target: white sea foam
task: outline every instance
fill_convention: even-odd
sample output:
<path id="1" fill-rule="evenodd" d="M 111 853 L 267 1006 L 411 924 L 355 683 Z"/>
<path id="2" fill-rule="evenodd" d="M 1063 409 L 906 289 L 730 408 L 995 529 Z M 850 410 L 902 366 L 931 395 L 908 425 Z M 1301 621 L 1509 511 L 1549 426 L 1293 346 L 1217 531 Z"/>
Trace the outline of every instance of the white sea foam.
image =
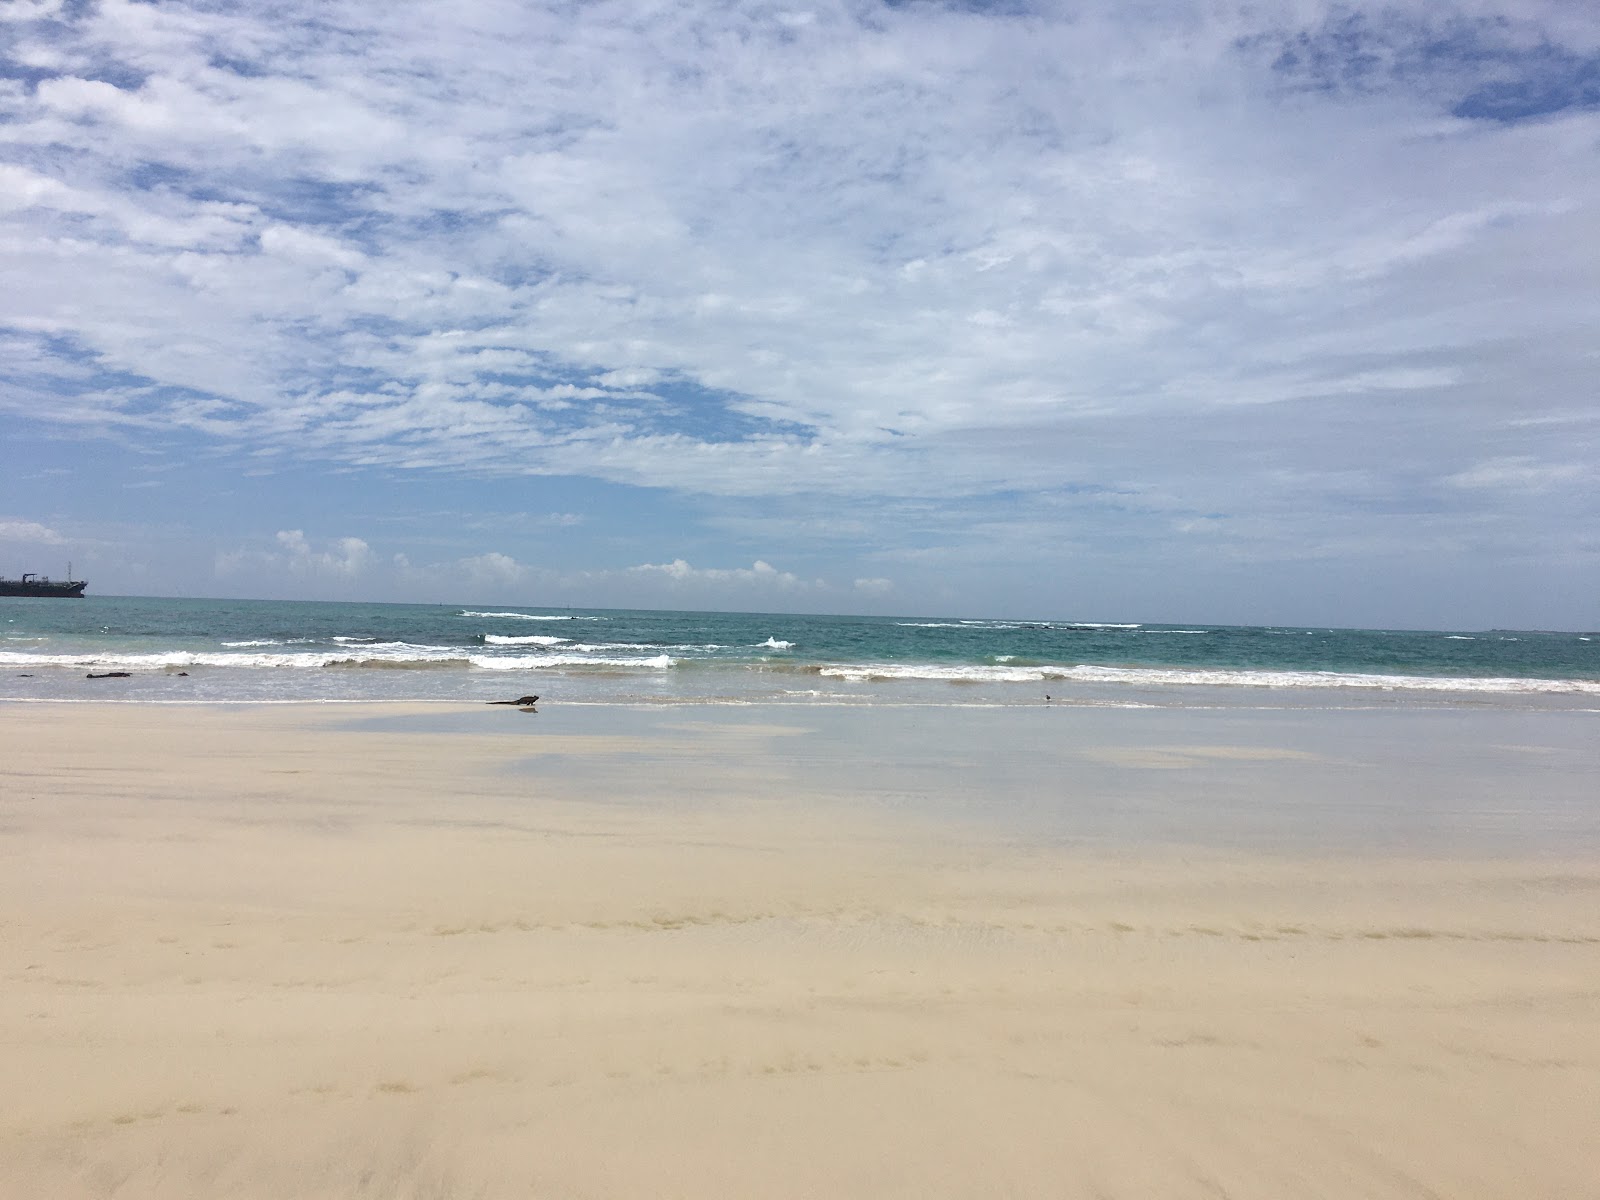
<path id="1" fill-rule="evenodd" d="M 818 673 L 823 676 L 839 678 L 855 682 L 910 680 L 944 681 L 954 683 L 983 683 L 1028 682 L 1053 677 L 1045 673 L 1049 668 L 964 665 L 939 666 L 926 664 L 852 664 L 822 667 Z"/>
<path id="2" fill-rule="evenodd" d="M 606 642 L 608 643 L 572 643 L 566 646 L 566 650 L 587 653 L 600 653 L 617 651 L 626 652 L 642 652 L 646 651 L 696 653 L 713 652 L 722 648 L 716 644 L 679 644 L 665 645 L 654 643 Z"/>
<path id="3" fill-rule="evenodd" d="M 547 635 L 513 636 L 486 634 L 482 638 L 487 645 L 553 645 L 565 643 L 570 639 Z"/>
<path id="4" fill-rule="evenodd" d="M 1555 693 L 1600 695 L 1600 682 L 1570 679 L 1495 677 L 1450 677 L 1304 671 L 1260 671 L 1225 669 L 1172 669 L 1078 666 L 1064 670 L 1062 677 L 1091 682 L 1124 682 L 1144 684 L 1188 684 L 1282 688 L 1356 688 L 1386 690 L 1513 694 L 1518 693 Z"/>
<path id="5" fill-rule="evenodd" d="M 1140 633 L 1149 634 L 1201 635 L 1209 634 L 1212 631 L 1206 630 L 1184 629 L 1140 629 Z"/>
<path id="6" fill-rule="evenodd" d="M 401 641 L 381 641 L 369 638 L 332 638 L 336 643 L 355 648 L 362 652 L 401 652 L 414 651 L 428 657 L 440 652 L 455 656 L 459 655 L 456 648 L 412 643 Z"/>
<path id="7" fill-rule="evenodd" d="M 1068 628 L 1081 629 L 1131 630 L 1141 628 L 1140 623 L 1111 623 L 1089 622 L 1070 622 L 1065 624 Z"/>
<path id="8" fill-rule="evenodd" d="M 0 666 L 146 670 L 207 667 L 251 669 L 390 668 L 415 668 L 472 666 L 488 670 L 530 669 L 567 666 L 606 666 L 657 669 L 673 666 L 673 659 L 665 653 L 648 656 L 562 653 L 538 655 L 468 654 L 456 647 L 418 646 L 402 643 L 389 643 L 324 652 L 242 653 L 175 651 L 152 653 L 100 653 L 56 654 L 0 652 Z"/>
<path id="9" fill-rule="evenodd" d="M 595 651 L 606 650 L 641 651 L 652 650 L 673 653 L 693 653 L 700 654 L 713 653 L 724 648 L 720 645 L 715 643 L 665 644 L 654 643 L 603 643 L 599 644 L 582 644 L 571 648 Z"/>
<path id="10" fill-rule="evenodd" d="M 1008 631 L 1027 627 L 1024 623 L 1018 622 L 966 619 L 955 622 L 947 622 L 929 621 L 925 622 L 907 621 L 896 621 L 897 626 L 904 627 L 942 629 L 960 629 L 970 631 Z M 1041 622 L 1038 627 L 1049 628 Z"/>
<path id="11" fill-rule="evenodd" d="M 309 652 L 272 654 L 212 653 L 170 651 L 157 653 L 92 653 L 41 655 L 0 654 L 0 664 L 16 666 L 151 669 L 200 666 L 238 667 L 319 667 L 342 655 Z"/>
<path id="12" fill-rule="evenodd" d="M 858 682 L 914 680 L 980 684 L 1035 683 L 1054 680 L 1103 685 L 1341 689 L 1484 694 L 1560 694 L 1600 696 L 1600 681 L 1550 678 L 1412 676 L 1390 674 L 1227 669 L 1124 667 L 1092 665 L 1019 665 L 1013 656 L 999 656 L 989 665 L 879 663 L 827 665 L 807 668 L 823 676 Z M 18 649 L 0 651 L 0 667 L 17 668 L 164 670 L 199 668 L 271 669 L 472 667 L 490 671 L 590 668 L 664 670 L 678 661 L 659 647 L 623 644 L 563 645 L 559 651 L 547 653 L 465 653 L 461 648 L 389 642 L 337 650 L 269 651 L 172 651 L 148 653 L 51 653 Z M 543 648 L 546 643 L 532 638 L 527 649 Z"/>
<path id="13" fill-rule="evenodd" d="M 1039 682 L 1053 680 L 1106 684 L 1289 688 L 1354 688 L 1384 690 L 1504 694 L 1537 693 L 1600 695 L 1600 682 L 1569 679 L 1491 677 L 1456 678 L 1303 671 L 1261 671 L 1221 669 L 1131 668 L 1088 665 L 1066 666 L 988 666 L 879 663 L 825 666 L 819 674 L 854 681 L 926 680 L 959 683 Z"/>
<path id="14" fill-rule="evenodd" d="M 1445 640 L 1477 640 L 1474 637 L 1463 635 L 1445 635 Z"/>
<path id="15" fill-rule="evenodd" d="M 535 670 L 563 667 L 610 667 L 661 670 L 672 668 L 675 661 L 670 655 L 662 654 L 651 657 L 605 657 L 568 654 L 516 657 L 473 657 L 468 660 L 473 666 L 492 671 Z"/>
<path id="16" fill-rule="evenodd" d="M 566 614 L 550 615 L 503 611 L 482 611 L 464 610 L 458 615 L 469 618 L 497 618 L 539 621 L 558 621 L 573 620 L 596 621 L 605 619 L 597 616 Z"/>
<path id="17" fill-rule="evenodd" d="M 769 638 L 762 642 L 757 644 L 756 648 L 761 648 L 779 650 L 788 650 L 793 648 L 794 644 L 793 642 L 778 639 L 769 636 Z"/>
<path id="18" fill-rule="evenodd" d="M 662 654 L 684 654 L 707 655 L 722 649 L 720 645 L 711 643 L 697 644 L 676 644 L 613 642 L 600 643 L 564 642 L 562 652 L 590 655 L 626 655 L 650 657 Z M 638 657 L 631 657 L 620 661 L 639 661 Z"/>

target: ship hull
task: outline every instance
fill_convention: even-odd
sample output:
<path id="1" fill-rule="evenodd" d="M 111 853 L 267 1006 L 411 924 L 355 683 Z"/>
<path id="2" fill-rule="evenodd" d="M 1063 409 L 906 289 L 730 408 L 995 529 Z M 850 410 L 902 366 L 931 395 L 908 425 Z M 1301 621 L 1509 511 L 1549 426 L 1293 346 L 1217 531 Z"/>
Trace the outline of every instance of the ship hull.
<path id="1" fill-rule="evenodd" d="M 26 580 L 0 580 L 0 597 L 83 598 L 86 581 L 65 581 L 61 582 Z"/>

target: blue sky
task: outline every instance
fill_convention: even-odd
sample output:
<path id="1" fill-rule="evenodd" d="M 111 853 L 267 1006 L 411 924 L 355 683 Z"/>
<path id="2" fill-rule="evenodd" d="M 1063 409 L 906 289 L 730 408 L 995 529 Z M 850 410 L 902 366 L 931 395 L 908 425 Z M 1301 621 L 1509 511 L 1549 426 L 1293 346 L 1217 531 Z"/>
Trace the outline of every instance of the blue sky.
<path id="1" fill-rule="evenodd" d="M 0 16 L 0 572 L 77 570 L 96 592 L 1374 625 L 1596 627 L 1600 618 L 1600 12 L 1572 3 L 1283 4 L 573 3 L 322 0 L 251 5 L 13 0 Z"/>

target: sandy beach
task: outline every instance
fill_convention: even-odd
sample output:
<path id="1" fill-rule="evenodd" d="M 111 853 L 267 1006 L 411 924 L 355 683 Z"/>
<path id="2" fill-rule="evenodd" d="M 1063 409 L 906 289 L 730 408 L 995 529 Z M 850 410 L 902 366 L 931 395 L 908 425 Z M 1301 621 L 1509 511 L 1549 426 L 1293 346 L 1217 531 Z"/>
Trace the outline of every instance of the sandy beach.
<path id="1" fill-rule="evenodd" d="M 959 712 L 818 714 L 804 709 L 508 710 L 479 707 L 0 705 L 0 1197 L 1059 1197 L 1576 1197 L 1600 1195 L 1600 861 L 1593 853 L 1596 743 L 1582 714 L 1486 715 L 1476 725 L 1396 712 L 1331 726 L 1317 714 L 1205 724 L 1188 714 L 1017 717 L 1013 741 Z M 952 756 L 918 772 L 903 768 L 925 744 Z"/>

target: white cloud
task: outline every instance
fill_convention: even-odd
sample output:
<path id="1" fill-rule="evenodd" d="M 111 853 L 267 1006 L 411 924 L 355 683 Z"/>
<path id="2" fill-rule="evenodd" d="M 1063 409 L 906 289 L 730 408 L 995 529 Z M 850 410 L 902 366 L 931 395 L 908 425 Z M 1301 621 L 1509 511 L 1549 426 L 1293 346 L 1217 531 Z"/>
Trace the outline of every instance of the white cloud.
<path id="1" fill-rule="evenodd" d="M 648 386 L 657 382 L 661 377 L 661 372 L 648 368 L 628 368 L 604 372 L 596 379 L 607 388 L 629 389 Z"/>
<path id="2" fill-rule="evenodd" d="M 287 530 L 276 533 L 276 541 L 283 551 L 288 569 L 297 572 L 317 574 L 326 573 L 344 577 L 359 576 L 374 560 L 369 546 L 364 540 L 354 537 L 333 538 L 322 550 L 314 549 L 301 530 Z"/>
<path id="3" fill-rule="evenodd" d="M 459 564 L 460 572 L 466 581 L 474 586 L 491 588 L 518 583 L 528 577 L 530 570 L 510 556 L 497 552 L 492 552 L 461 560 Z"/>
<path id="4" fill-rule="evenodd" d="M 301 529 L 277 531 L 270 549 L 263 546 L 248 547 L 217 554 L 214 570 L 219 577 L 247 577 L 262 578 L 285 573 L 299 577 L 344 583 L 360 579 L 374 566 L 375 558 L 369 544 L 361 538 L 346 536 L 313 543 Z"/>
<path id="5" fill-rule="evenodd" d="M 0 542 L 45 545 L 61 545 L 66 543 L 66 539 L 55 530 L 31 520 L 0 518 Z"/>
<path id="6" fill-rule="evenodd" d="M 662 577 L 676 585 L 728 585 L 765 590 L 791 591 L 815 586 L 804 581 L 792 573 L 779 570 L 763 560 L 757 560 L 748 568 L 696 568 L 680 558 L 667 563 L 657 564 L 641 564 L 627 568 L 631 574 Z"/>
<path id="7" fill-rule="evenodd" d="M 994 495 L 1022 497 L 1011 516 L 987 514 L 992 545 L 1120 543 L 1152 555 L 1182 531 L 1249 541 L 1252 555 L 1345 539 L 1334 527 L 1364 512 L 1369 545 L 1389 544 L 1391 512 L 1418 513 L 1418 535 L 1444 521 L 1500 518 L 1501 496 L 1537 492 L 1561 523 L 1592 508 L 1592 479 L 1571 464 L 1595 460 L 1591 333 L 1600 317 L 1600 187 L 1590 157 L 1600 115 L 1581 103 L 1528 120 L 1473 118 L 1461 107 L 1483 87 L 1595 61 L 1600 16 L 1568 3 L 1135 7 L 1106 1 L 1016 16 L 935 5 L 766 7 L 390 3 L 298 0 L 267 10 L 105 0 L 80 12 L 37 1 L 7 6 L 13 57 L 50 75 L 0 92 L 0 302 L 6 419 L 149 444 L 164 439 L 378 475 L 578 478 L 703 497 L 710 525 L 756 520 L 732 500 L 785 502 L 794 527 L 846 550 L 829 569 L 846 580 L 863 554 L 937 555 L 961 543 L 958 516 Z M 286 568 L 352 578 L 374 567 L 347 545 L 275 547 Z M 630 576 L 688 586 L 791 585 L 663 563 Z M 861 516 L 926 502 L 947 506 L 917 534 Z M 751 544 L 794 560 L 774 518 Z M 1035 496 L 1098 497 L 1052 510 Z"/>
<path id="8" fill-rule="evenodd" d="M 1573 464 L 1539 463 L 1527 457 L 1503 457 L 1481 463 L 1467 470 L 1447 476 L 1445 482 L 1460 488 L 1471 489 L 1505 489 L 1515 491 L 1543 491 L 1574 480 L 1593 480 L 1596 476 L 1595 468 Z"/>

